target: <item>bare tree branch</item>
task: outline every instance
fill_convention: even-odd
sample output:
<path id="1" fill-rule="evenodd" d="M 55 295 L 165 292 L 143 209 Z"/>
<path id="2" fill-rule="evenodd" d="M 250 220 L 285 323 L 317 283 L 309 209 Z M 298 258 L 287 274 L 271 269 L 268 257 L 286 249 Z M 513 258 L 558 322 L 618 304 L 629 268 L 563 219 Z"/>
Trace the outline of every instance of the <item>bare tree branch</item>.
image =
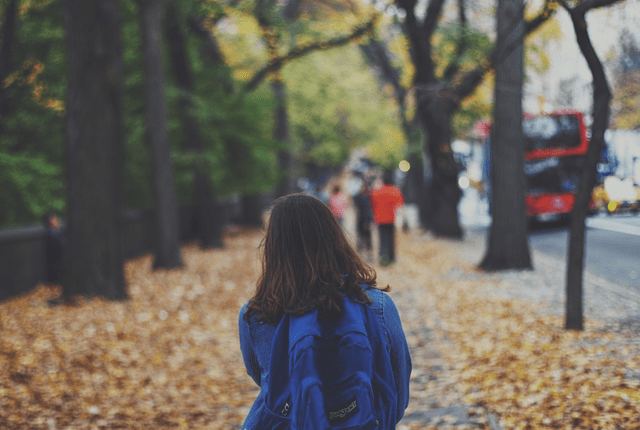
<path id="1" fill-rule="evenodd" d="M 324 50 L 345 45 L 361 36 L 373 31 L 379 15 L 375 14 L 368 21 L 354 28 L 352 32 L 348 34 L 339 36 L 322 41 L 318 41 L 304 45 L 292 48 L 289 52 L 282 56 L 274 59 L 260 69 L 247 83 L 244 87 L 244 91 L 251 91 L 257 87 L 268 74 L 277 71 L 285 64 L 290 61 L 304 56 L 312 52 Z"/>
<path id="2" fill-rule="evenodd" d="M 368 61 L 374 66 L 379 69 L 381 80 L 392 85 L 394 89 L 395 97 L 400 108 L 400 112 L 401 120 L 405 129 L 409 123 L 406 113 L 406 104 L 405 99 L 408 91 L 403 87 L 400 81 L 400 73 L 399 69 L 393 66 L 385 44 L 373 38 L 371 38 L 367 44 L 361 44 L 360 49 L 363 53 Z"/>
<path id="3" fill-rule="evenodd" d="M 422 26 L 426 35 L 430 39 L 433 34 L 437 28 L 438 24 L 439 18 L 441 14 L 443 6 L 445 0 L 431 0 L 428 5 L 425 18 Z"/>
<path id="4" fill-rule="evenodd" d="M 577 42 L 582 53 L 591 71 L 594 76 L 594 80 L 600 80 L 606 83 L 606 76 L 603 68 L 590 40 L 587 30 L 587 25 L 584 16 L 587 12 L 593 8 L 600 7 L 612 4 L 621 0 L 589 0 L 581 3 L 573 9 L 563 0 L 557 0 L 570 15 L 573 23 L 577 38 Z M 583 6 L 588 4 L 592 5 L 591 7 Z"/>
<path id="5" fill-rule="evenodd" d="M 596 9 L 601 7 L 605 7 L 621 1 L 622 0 L 583 0 L 577 5 L 573 8 L 573 12 L 580 14 L 586 14 L 586 12 L 592 9 Z M 560 4 L 562 4 L 565 9 L 571 10 L 567 4 L 564 0 L 558 0 Z"/>
<path id="6" fill-rule="evenodd" d="M 517 47 L 517 43 L 513 42 L 501 47 L 496 44 L 487 62 L 466 73 L 452 89 L 448 91 L 451 97 L 453 97 L 455 102 L 458 103 L 471 94 L 482 80 L 487 72 L 492 69 L 511 53 Z M 552 17 L 555 12 L 554 0 L 546 0 L 543 10 L 535 17 L 529 21 L 525 21 L 525 25 L 520 27 L 526 36 L 530 34 Z M 510 40 L 519 40 L 515 37 Z"/>
<path id="7" fill-rule="evenodd" d="M 200 17 L 193 17 L 193 16 L 188 19 L 189 26 L 192 32 L 202 39 L 204 41 L 203 48 L 206 52 L 209 59 L 216 65 L 224 64 L 225 62 L 224 58 L 219 48 L 214 35 L 210 31 L 205 28 L 204 19 Z"/>
<path id="8" fill-rule="evenodd" d="M 415 82 L 430 82 L 435 80 L 433 73 L 434 69 L 432 55 L 432 46 L 431 39 L 437 27 L 438 19 L 442 11 L 444 0 L 430 0 L 424 21 L 420 23 L 415 14 L 416 0 L 396 0 L 396 4 L 405 11 L 406 15 L 404 25 L 407 34 L 411 40 L 411 53 L 415 64 L 424 66 L 416 67 L 416 71 Z M 428 75 L 419 75 L 424 74 L 428 73 Z"/>

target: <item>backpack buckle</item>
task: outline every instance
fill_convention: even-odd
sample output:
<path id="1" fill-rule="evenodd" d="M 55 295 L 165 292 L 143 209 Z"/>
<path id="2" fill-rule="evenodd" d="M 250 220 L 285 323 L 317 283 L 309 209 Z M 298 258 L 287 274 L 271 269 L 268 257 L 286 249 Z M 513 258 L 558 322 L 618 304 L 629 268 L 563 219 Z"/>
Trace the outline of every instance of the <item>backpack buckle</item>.
<path id="1" fill-rule="evenodd" d="M 291 406 L 289 403 L 289 401 L 286 401 L 284 406 L 281 412 L 281 415 L 286 417 L 290 413 L 291 407 Z"/>

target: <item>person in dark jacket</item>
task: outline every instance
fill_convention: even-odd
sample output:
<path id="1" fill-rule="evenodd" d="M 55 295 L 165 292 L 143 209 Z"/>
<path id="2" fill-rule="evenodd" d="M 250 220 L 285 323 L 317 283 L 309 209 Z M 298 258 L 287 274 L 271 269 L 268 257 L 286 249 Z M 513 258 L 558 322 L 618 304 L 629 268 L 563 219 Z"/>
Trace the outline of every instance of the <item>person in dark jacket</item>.
<path id="1" fill-rule="evenodd" d="M 411 359 L 398 311 L 393 301 L 386 292 L 390 288 L 377 288 L 375 270 L 364 262 L 350 244 L 343 230 L 329 208 L 319 200 L 306 194 L 292 194 L 276 200 L 270 212 L 266 235 L 262 244 L 262 271 L 254 296 L 242 306 L 239 316 L 239 333 L 241 350 L 247 372 L 261 389 L 241 429 L 262 429 L 258 417 L 268 395 L 269 378 L 279 377 L 269 374 L 272 344 L 276 328 L 285 313 L 300 316 L 317 309 L 322 318 L 335 318 L 341 314 L 340 304 L 346 295 L 364 306 L 371 306 L 385 334 L 383 341 L 387 346 L 397 394 L 397 404 L 393 405 L 397 421 L 401 419 L 409 401 L 409 381 L 411 370 Z"/>
<path id="2" fill-rule="evenodd" d="M 357 250 L 367 256 L 367 258 L 371 259 L 372 245 L 372 237 L 373 215 L 370 200 L 370 189 L 367 183 L 363 182 L 358 193 L 353 198 L 354 205 L 356 210 L 356 222 L 357 244 Z"/>

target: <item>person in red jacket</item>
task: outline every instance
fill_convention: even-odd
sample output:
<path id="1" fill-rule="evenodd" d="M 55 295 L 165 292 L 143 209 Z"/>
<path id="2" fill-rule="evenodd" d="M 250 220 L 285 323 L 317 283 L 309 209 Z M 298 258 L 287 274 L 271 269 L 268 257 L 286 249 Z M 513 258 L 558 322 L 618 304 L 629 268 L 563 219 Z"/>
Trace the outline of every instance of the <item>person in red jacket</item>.
<path id="1" fill-rule="evenodd" d="M 371 192 L 371 205 L 373 213 L 374 221 L 378 227 L 380 242 L 380 264 L 385 266 L 395 262 L 395 228 L 394 223 L 397 209 L 404 204 L 404 200 L 401 190 L 393 185 L 393 171 L 385 171 L 383 178 L 383 186 Z"/>

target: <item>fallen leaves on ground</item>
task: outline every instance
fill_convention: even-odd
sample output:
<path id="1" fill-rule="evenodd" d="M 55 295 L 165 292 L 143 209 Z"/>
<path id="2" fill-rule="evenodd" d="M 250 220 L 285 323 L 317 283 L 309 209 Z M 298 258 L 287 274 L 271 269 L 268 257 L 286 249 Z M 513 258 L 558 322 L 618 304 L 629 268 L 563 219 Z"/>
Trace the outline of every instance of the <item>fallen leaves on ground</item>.
<path id="1" fill-rule="evenodd" d="M 257 232 L 228 238 L 226 249 L 201 251 L 194 244 L 183 248 L 184 269 L 151 271 L 152 257 L 146 256 L 125 263 L 125 273 L 131 299 L 125 302 L 111 302 L 95 299 L 73 306 L 49 307 L 46 301 L 60 292 L 44 286 L 25 296 L 0 304 L 0 425 L 1 429 L 62 429 L 73 428 L 146 429 L 150 428 L 207 429 L 239 428 L 258 389 L 246 374 L 239 348 L 237 332 L 238 310 L 254 289 L 259 267 Z"/>
<path id="2" fill-rule="evenodd" d="M 245 372 L 238 344 L 237 321 L 239 308 L 253 292 L 260 268 L 258 246 L 261 236 L 259 231 L 245 231 L 225 239 L 226 249 L 203 251 L 192 245 L 183 247 L 184 269 L 153 272 L 151 255 L 126 262 L 125 273 L 131 299 L 123 303 L 93 299 L 71 306 L 48 307 L 47 300 L 58 296 L 58 289 L 41 286 L 27 295 L 0 303 L 0 428 L 5 429 L 238 429 L 259 390 Z M 485 423 L 484 410 L 496 415 L 505 429 L 572 428 L 640 428 L 640 348 L 637 338 L 610 331 L 590 320 L 584 333 L 565 332 L 559 318 L 543 314 L 535 303 L 507 300 L 489 292 L 508 287 L 490 276 L 470 277 L 451 276 L 451 272 L 476 273 L 474 266 L 461 260 L 455 243 L 417 235 L 399 235 L 399 263 L 387 268 L 377 267 L 380 283 L 392 285 L 391 295 L 398 304 L 414 359 L 411 406 L 413 410 L 439 407 L 463 401 L 479 407 L 471 410 Z M 447 428 L 451 423 L 446 419 L 427 428 Z M 416 422 L 404 428 L 426 428 Z"/>
<path id="3" fill-rule="evenodd" d="M 507 429 L 640 429 L 640 340 L 636 334 L 611 331 L 601 322 L 588 320 L 584 332 L 564 331 L 562 318 L 544 314 L 541 304 L 502 298 L 498 291 L 505 288 L 522 288 L 517 285 L 505 285 L 489 274 L 475 275 L 477 268 L 460 260 L 458 247 L 453 243 L 437 239 L 419 240 L 405 238 L 401 244 L 405 263 L 382 275 L 398 279 L 409 278 L 418 280 L 423 292 L 423 299 L 418 306 L 440 319 L 437 324 L 445 341 L 438 344 L 467 403 L 482 406 L 499 416 L 501 425 Z"/>

